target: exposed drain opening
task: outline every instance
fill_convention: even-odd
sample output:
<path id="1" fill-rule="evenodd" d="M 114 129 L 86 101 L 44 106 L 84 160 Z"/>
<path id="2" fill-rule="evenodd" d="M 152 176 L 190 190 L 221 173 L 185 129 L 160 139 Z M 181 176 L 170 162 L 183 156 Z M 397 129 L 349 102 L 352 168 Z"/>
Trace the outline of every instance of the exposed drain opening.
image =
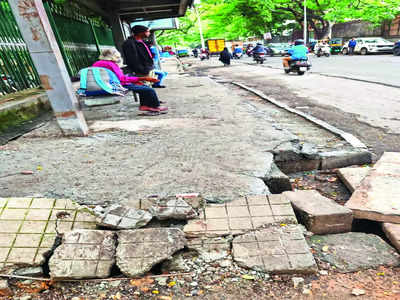
<path id="1" fill-rule="evenodd" d="M 62 237 L 59 235 L 57 235 L 55 239 L 55 241 L 52 247 L 49 251 L 44 254 L 45 260 L 44 264 L 42 265 L 43 273 L 44 275 L 48 277 L 50 276 L 49 261 L 51 257 L 56 249 L 56 248 L 62 244 Z"/>

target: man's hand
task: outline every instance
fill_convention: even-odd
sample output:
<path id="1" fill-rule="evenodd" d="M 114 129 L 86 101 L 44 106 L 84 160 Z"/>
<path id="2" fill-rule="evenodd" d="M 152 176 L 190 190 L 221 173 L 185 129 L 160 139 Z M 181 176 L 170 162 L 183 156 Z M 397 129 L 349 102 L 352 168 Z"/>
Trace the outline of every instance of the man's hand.
<path id="1" fill-rule="evenodd" d="M 139 81 L 146 81 L 155 83 L 159 82 L 159 80 L 155 78 L 151 77 L 141 77 L 140 76 Z"/>

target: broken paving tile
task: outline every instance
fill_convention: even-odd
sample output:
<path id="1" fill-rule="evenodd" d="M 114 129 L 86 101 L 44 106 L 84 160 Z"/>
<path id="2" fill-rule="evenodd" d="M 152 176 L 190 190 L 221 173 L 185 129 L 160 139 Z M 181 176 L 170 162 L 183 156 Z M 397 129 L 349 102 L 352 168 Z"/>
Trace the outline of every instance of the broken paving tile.
<path id="1" fill-rule="evenodd" d="M 294 212 L 290 203 L 286 198 L 280 195 L 250 195 L 243 198 L 223 204 L 212 205 L 208 205 L 200 215 L 198 219 L 190 220 L 184 228 L 184 232 L 188 237 L 209 236 L 220 236 L 238 234 L 253 230 L 266 225 L 275 223 L 296 224 L 297 222 Z"/>
<path id="2" fill-rule="evenodd" d="M 62 244 L 56 248 L 49 261 L 50 276 L 54 279 L 67 279 L 106 278 L 110 276 L 112 267 L 115 263 L 116 242 L 114 232 L 110 231 L 90 230 L 78 230 L 65 233 L 63 237 Z"/>
<path id="3" fill-rule="evenodd" d="M 142 227 L 149 223 L 153 216 L 149 212 L 132 208 L 118 204 L 113 204 L 107 209 L 106 209 L 104 214 L 100 216 L 97 220 L 98 225 L 109 228 L 116 229 L 134 229 Z"/>
<path id="4" fill-rule="evenodd" d="M 63 214 L 64 218 L 58 221 L 58 232 L 63 233 L 79 226 L 86 227 L 95 225 L 95 217 L 88 214 L 85 209 L 70 200 L 64 199 L 30 198 L 0 198 L 0 269 L 5 265 L 12 267 L 17 266 L 38 266 L 44 263 L 46 259 L 44 256 L 54 244 L 56 234 L 55 227 L 57 218 L 57 214 Z M 76 219 L 84 219 L 84 222 L 76 222 Z"/>
<path id="5" fill-rule="evenodd" d="M 173 219 L 182 220 L 194 219 L 197 215 L 196 211 L 187 203 L 181 199 L 161 199 L 154 205 L 149 209 L 150 213 L 158 219 L 161 220 Z"/>
<path id="6" fill-rule="evenodd" d="M 384 232 L 387 237 L 391 242 L 393 245 L 399 252 L 400 254 L 400 224 L 388 223 L 383 223 L 382 226 Z"/>
<path id="7" fill-rule="evenodd" d="M 361 219 L 367 219 L 375 221 L 393 223 L 400 223 L 400 201 L 398 201 L 400 192 L 400 153 L 389 152 L 385 152 L 381 158 L 371 170 L 355 191 L 345 206 L 353 210 L 354 218 Z"/>
<path id="8" fill-rule="evenodd" d="M 358 187 L 359 187 L 362 181 L 367 175 L 371 169 L 370 167 L 361 167 L 353 168 L 350 167 L 346 168 L 342 168 L 337 171 L 338 176 L 346 186 L 352 194 Z"/>
<path id="9" fill-rule="evenodd" d="M 176 199 L 182 199 L 194 208 L 197 209 L 203 206 L 204 204 L 204 200 L 200 194 L 198 193 L 184 193 L 182 194 L 176 194 Z"/>
<path id="10" fill-rule="evenodd" d="M 315 235 L 309 238 L 309 245 L 315 250 L 314 254 L 316 258 L 329 264 L 341 272 L 353 272 L 366 269 L 374 269 L 381 265 L 388 266 L 396 266 L 400 265 L 400 260 L 399 256 L 394 249 L 378 236 L 371 234 L 355 232 L 327 235 Z"/>
<path id="11" fill-rule="evenodd" d="M 153 266 L 167 259 L 171 259 L 174 253 L 184 248 L 186 241 L 183 233 L 180 229 L 174 228 L 147 228 L 149 229 L 124 230 L 117 232 L 118 238 L 118 245 L 116 253 L 117 264 L 123 274 L 130 277 L 141 275 L 151 270 Z"/>
<path id="12" fill-rule="evenodd" d="M 221 237 L 215 238 L 208 238 L 204 237 L 200 238 L 189 239 L 187 242 L 187 248 L 195 250 L 199 253 L 199 255 L 205 262 L 209 263 L 218 260 L 223 259 L 229 256 L 231 248 L 230 243 L 232 239 L 230 238 L 225 238 Z"/>
<path id="13" fill-rule="evenodd" d="M 316 234 L 324 234 L 348 232 L 352 229 L 353 214 L 351 210 L 338 204 L 332 200 L 323 196 L 318 192 L 314 190 L 309 190 L 299 191 L 301 190 L 293 192 L 284 192 L 283 195 L 288 198 L 297 214 L 301 223 L 305 225 L 308 230 Z"/>
<path id="14" fill-rule="evenodd" d="M 266 228 L 255 231 L 239 236 L 234 239 L 232 244 L 233 248 L 233 257 L 237 264 L 240 266 L 258 271 L 272 273 L 315 273 L 317 269 L 316 263 L 306 242 L 302 233 L 300 225 L 289 225 L 285 226 L 273 225 Z"/>

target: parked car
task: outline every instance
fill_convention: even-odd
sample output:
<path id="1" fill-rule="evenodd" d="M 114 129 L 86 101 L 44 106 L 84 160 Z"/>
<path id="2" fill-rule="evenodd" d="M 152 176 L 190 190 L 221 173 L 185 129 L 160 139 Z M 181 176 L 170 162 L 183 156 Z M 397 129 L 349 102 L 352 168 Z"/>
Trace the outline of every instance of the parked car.
<path id="1" fill-rule="evenodd" d="M 400 56 L 400 39 L 399 41 L 395 43 L 393 50 L 393 54 L 396 56 Z"/>
<path id="2" fill-rule="evenodd" d="M 366 38 L 357 38 L 356 41 L 357 43 L 354 52 L 359 54 L 364 55 L 371 53 L 393 53 L 393 46 L 394 46 L 393 42 L 391 42 L 380 37 L 370 37 Z M 344 45 L 342 51 L 343 54 L 345 55 L 349 53 L 348 44 L 348 40 Z"/>
<path id="3" fill-rule="evenodd" d="M 279 55 L 283 56 L 288 53 L 287 52 L 290 47 L 290 45 L 286 43 L 271 43 L 267 45 L 268 50 L 268 54 L 271 56 Z"/>

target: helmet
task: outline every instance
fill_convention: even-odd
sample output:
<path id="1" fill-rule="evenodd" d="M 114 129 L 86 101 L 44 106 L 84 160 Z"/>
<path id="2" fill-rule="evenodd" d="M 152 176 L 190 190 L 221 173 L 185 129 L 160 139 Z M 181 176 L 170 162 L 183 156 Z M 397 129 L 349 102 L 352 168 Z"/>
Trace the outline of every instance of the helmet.
<path id="1" fill-rule="evenodd" d="M 295 41 L 295 46 L 299 45 L 303 45 L 304 43 L 304 41 L 300 39 L 299 39 Z"/>

